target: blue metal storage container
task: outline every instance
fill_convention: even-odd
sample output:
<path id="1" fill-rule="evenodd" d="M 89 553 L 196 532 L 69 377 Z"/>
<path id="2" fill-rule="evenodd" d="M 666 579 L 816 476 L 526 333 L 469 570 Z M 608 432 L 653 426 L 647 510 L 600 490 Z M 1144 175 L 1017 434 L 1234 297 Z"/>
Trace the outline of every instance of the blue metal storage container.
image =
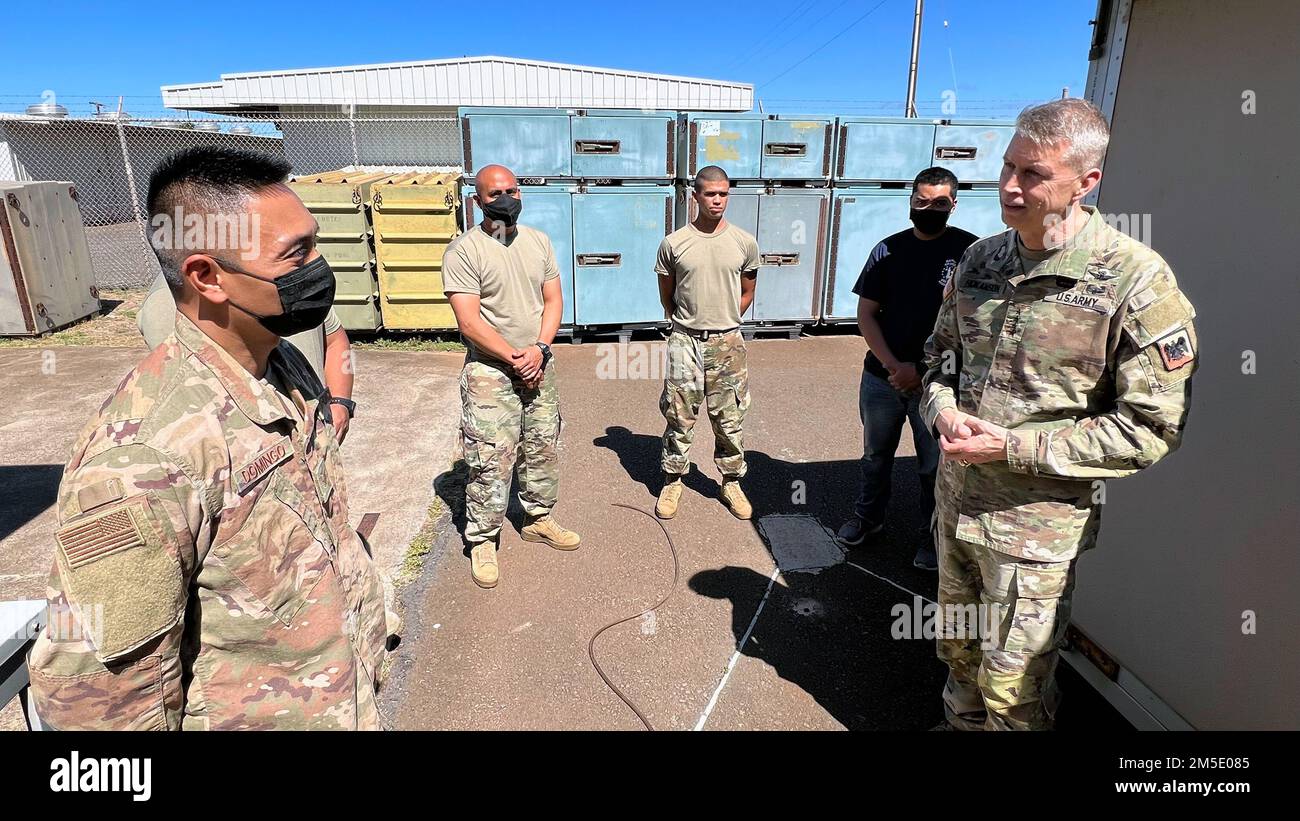
<path id="1" fill-rule="evenodd" d="M 711 165 L 722 167 L 733 181 L 761 179 L 762 171 L 764 118 L 760 115 L 722 114 L 715 112 L 686 113 L 681 131 L 679 164 L 684 178 L 693 179 L 699 169 Z"/>
<path id="2" fill-rule="evenodd" d="M 676 175 L 677 132 L 678 116 L 675 112 L 607 111 L 592 110 L 574 114 L 571 119 L 572 176 L 588 180 L 612 179 L 672 180 Z"/>
<path id="3" fill-rule="evenodd" d="M 801 117 L 777 114 L 775 119 L 765 120 L 763 126 L 763 154 L 761 162 L 761 177 L 766 180 L 830 181 L 831 165 L 834 136 L 834 120 L 830 117 Z"/>
<path id="4" fill-rule="evenodd" d="M 950 123 L 942 123 L 935 128 L 934 147 L 931 164 L 948 168 L 957 176 L 960 183 L 995 183 L 999 181 L 1004 154 L 1014 134 L 1014 124 L 992 120 L 969 120 Z"/>
<path id="5" fill-rule="evenodd" d="M 856 321 L 858 298 L 852 290 L 873 248 L 886 237 L 910 227 L 909 212 L 910 189 L 843 188 L 834 190 L 826 281 L 822 318 L 827 323 Z"/>
<path id="6" fill-rule="evenodd" d="M 544 232 L 550 238 L 558 263 L 564 299 L 562 326 L 572 327 L 574 320 L 573 249 L 573 226 L 572 195 L 577 187 L 573 185 L 520 186 L 523 208 L 520 215 L 520 223 Z M 483 217 L 473 202 L 474 186 L 465 186 L 463 190 L 464 224 L 466 230 L 479 223 Z"/>
<path id="7" fill-rule="evenodd" d="M 575 322 L 579 326 L 604 326 L 661 323 L 665 321 L 654 267 L 659 244 L 672 231 L 674 222 L 674 189 L 664 186 L 622 186 L 589 189 L 572 195 L 573 207 Z"/>
<path id="8" fill-rule="evenodd" d="M 826 190 L 777 188 L 760 197 L 758 234 L 762 265 L 749 320 L 760 323 L 773 324 L 814 322 L 820 313 L 818 305 L 830 192 Z"/>
<path id="9" fill-rule="evenodd" d="M 477 169 L 490 164 L 500 164 L 509 168 L 520 178 L 573 177 L 570 122 L 570 112 L 562 109 L 464 108 L 459 109 L 462 134 L 462 157 L 465 176 L 472 178 Z"/>
<path id="10" fill-rule="evenodd" d="M 999 194 L 996 189 L 959 190 L 957 200 L 957 206 L 950 220 L 951 225 L 965 230 L 981 238 L 1006 231 L 1007 227 L 1002 221 Z"/>
<path id="11" fill-rule="evenodd" d="M 911 182 L 920 171 L 935 164 L 931 161 L 935 129 L 934 123 L 913 118 L 841 117 L 839 123 L 835 169 L 836 182 L 879 182 L 896 181 Z"/>
<path id="12" fill-rule="evenodd" d="M 747 323 L 770 325 L 799 325 L 811 323 L 819 317 L 821 287 L 830 192 L 825 189 L 742 187 L 731 188 L 725 219 L 754 236 L 759 244 L 761 264 L 753 303 L 742 319 Z M 695 211 L 689 187 L 683 187 L 678 206 L 678 228 L 693 219 Z"/>
<path id="13" fill-rule="evenodd" d="M 834 190 L 824 302 L 822 309 L 822 321 L 829 323 L 856 321 L 858 296 L 851 291 L 871 252 L 878 242 L 895 233 L 912 227 L 909 217 L 910 187 L 903 189 L 863 188 L 842 188 Z M 1006 230 L 1002 221 L 997 189 L 978 189 L 958 191 L 957 205 L 949 224 L 982 238 Z"/>

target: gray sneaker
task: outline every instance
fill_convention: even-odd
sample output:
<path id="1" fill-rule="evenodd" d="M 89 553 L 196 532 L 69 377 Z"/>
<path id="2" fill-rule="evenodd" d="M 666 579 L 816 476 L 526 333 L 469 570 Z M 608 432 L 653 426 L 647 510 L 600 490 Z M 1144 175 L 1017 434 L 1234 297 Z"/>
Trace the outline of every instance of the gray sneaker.
<path id="1" fill-rule="evenodd" d="M 866 523 L 861 517 L 855 516 L 842 525 L 837 534 L 837 540 L 842 544 L 848 546 L 855 546 L 861 544 L 868 535 L 874 535 L 880 533 L 883 529 L 883 523 Z"/>

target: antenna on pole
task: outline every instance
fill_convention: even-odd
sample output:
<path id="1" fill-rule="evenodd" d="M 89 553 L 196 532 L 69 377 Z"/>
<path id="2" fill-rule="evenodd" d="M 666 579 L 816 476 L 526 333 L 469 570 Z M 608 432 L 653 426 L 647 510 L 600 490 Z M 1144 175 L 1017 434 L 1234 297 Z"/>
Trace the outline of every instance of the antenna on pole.
<path id="1" fill-rule="evenodd" d="M 909 69 L 907 95 L 905 111 L 905 117 L 918 117 L 915 103 L 916 97 L 916 85 L 919 55 L 920 38 L 924 0 L 916 0 L 910 62 Z"/>

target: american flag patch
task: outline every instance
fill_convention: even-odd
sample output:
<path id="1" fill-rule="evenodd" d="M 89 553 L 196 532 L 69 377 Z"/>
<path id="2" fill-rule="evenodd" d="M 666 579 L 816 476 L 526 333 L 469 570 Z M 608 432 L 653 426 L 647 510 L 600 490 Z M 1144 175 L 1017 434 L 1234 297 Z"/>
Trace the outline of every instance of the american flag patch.
<path id="1" fill-rule="evenodd" d="M 56 537 L 70 569 L 76 569 L 113 554 L 145 545 L 143 535 L 128 509 L 122 508 L 67 527 L 59 531 Z"/>

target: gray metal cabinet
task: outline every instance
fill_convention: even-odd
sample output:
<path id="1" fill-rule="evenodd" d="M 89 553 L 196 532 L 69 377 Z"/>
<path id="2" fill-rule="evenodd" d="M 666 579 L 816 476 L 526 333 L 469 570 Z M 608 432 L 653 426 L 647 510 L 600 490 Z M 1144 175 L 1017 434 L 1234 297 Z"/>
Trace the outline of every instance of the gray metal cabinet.
<path id="1" fill-rule="evenodd" d="M 624 186 L 595 189 L 573 194 L 575 325 L 582 326 L 637 325 L 664 322 L 654 267 L 659 244 L 673 228 L 674 191 L 668 186 Z"/>
<path id="2" fill-rule="evenodd" d="M 585 179 L 628 179 L 669 180 L 676 175 L 677 132 L 678 116 L 672 112 L 636 114 L 624 112 L 593 112 L 574 115 L 571 119 L 572 176 Z"/>
<path id="3" fill-rule="evenodd" d="M 834 137 L 834 119 L 829 117 L 789 117 L 779 114 L 776 119 L 767 119 L 763 125 L 763 154 L 761 164 L 761 177 L 767 180 L 790 180 L 829 181 Z"/>
<path id="4" fill-rule="evenodd" d="M 935 127 L 932 122 L 901 118 L 840 118 L 839 123 L 835 170 L 836 182 L 885 182 L 894 181 L 911 182 L 919 172 L 931 166 Z"/>
<path id="5" fill-rule="evenodd" d="M 570 140 L 570 114 L 564 110 L 547 110 L 496 108 L 489 109 L 461 108 L 460 112 L 462 136 L 462 157 L 465 176 L 472 179 L 478 169 L 491 164 L 500 164 L 509 168 L 520 178 L 572 177 L 573 173 Z"/>
<path id="6" fill-rule="evenodd" d="M 1005 152 L 1014 134 L 1014 125 L 999 121 L 966 121 L 939 125 L 935 128 L 934 147 L 931 164 L 948 168 L 957 176 L 960 183 L 994 183 L 998 182 Z"/>
<path id="7" fill-rule="evenodd" d="M 573 185 L 551 185 L 547 186 L 520 186 L 523 207 L 519 219 L 520 223 L 543 232 L 549 237 L 559 266 L 564 302 L 561 326 L 572 326 L 574 317 L 573 252 L 573 224 L 572 195 L 577 187 Z M 482 216 L 472 198 L 475 192 L 473 186 L 465 186 L 462 190 L 464 206 L 464 226 L 466 231 L 482 220 Z"/>

